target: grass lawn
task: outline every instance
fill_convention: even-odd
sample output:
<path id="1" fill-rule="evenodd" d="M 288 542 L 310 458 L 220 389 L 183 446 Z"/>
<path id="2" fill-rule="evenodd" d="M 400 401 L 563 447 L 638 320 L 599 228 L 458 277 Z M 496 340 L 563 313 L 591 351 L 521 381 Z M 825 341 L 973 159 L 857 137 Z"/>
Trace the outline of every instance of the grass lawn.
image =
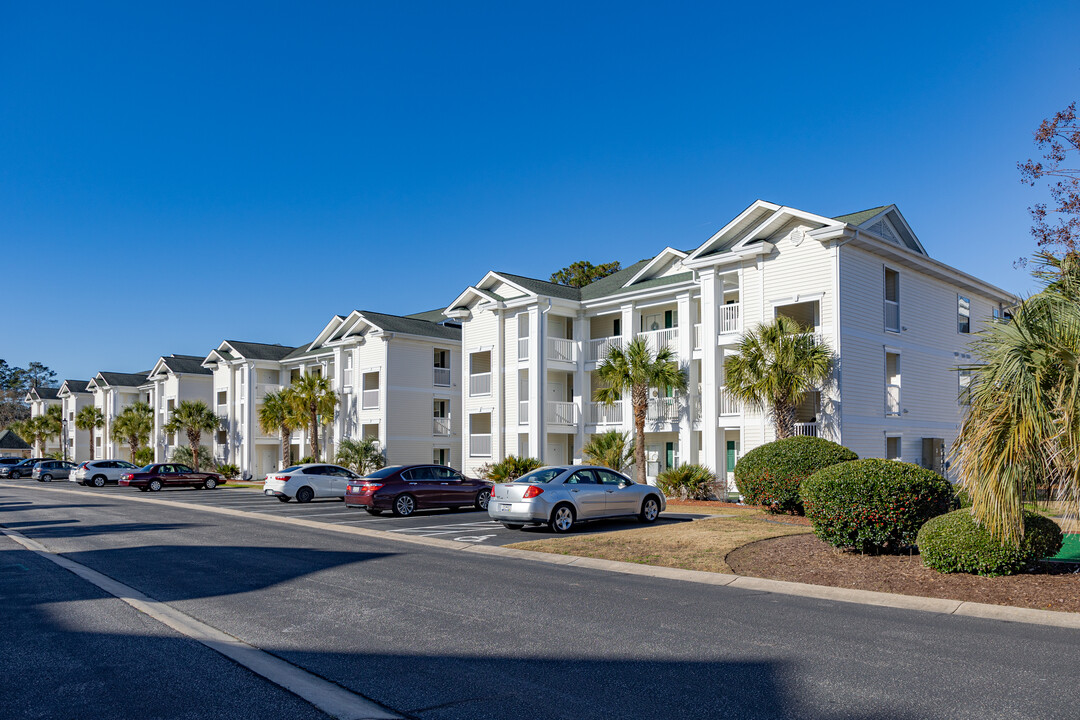
<path id="1" fill-rule="evenodd" d="M 514 544 L 509 547 L 528 550 L 715 572 L 733 573 L 725 560 L 728 553 L 746 544 L 770 538 L 810 533 L 810 527 L 797 523 L 801 520 L 785 516 L 769 516 L 757 509 L 717 508 L 718 512 L 730 515 L 601 534 L 547 539 Z M 669 511 L 678 512 L 683 508 L 669 507 Z"/>

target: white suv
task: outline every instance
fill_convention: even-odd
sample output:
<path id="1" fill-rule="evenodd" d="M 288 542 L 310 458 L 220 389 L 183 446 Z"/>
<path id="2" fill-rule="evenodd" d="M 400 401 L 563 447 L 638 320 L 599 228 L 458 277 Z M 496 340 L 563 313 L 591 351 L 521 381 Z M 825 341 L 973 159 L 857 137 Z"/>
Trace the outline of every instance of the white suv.
<path id="1" fill-rule="evenodd" d="M 85 462 L 79 465 L 69 476 L 69 480 L 83 485 L 96 487 L 100 488 L 107 484 L 117 485 L 121 475 L 139 467 L 127 461 L 114 459 L 104 459 Z"/>
<path id="2" fill-rule="evenodd" d="M 287 502 L 294 497 L 299 504 L 309 502 L 316 497 L 331 497 L 344 499 L 349 481 L 361 477 L 356 474 L 340 466 L 321 463 L 313 463 L 294 466 L 269 474 L 265 477 L 263 491 L 265 495 L 277 497 L 281 502 Z"/>

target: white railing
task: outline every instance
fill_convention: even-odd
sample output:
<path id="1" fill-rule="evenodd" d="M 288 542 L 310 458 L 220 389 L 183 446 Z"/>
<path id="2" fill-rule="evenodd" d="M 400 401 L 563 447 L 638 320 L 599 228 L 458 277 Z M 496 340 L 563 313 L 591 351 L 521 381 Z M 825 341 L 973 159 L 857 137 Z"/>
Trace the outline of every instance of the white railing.
<path id="1" fill-rule="evenodd" d="M 884 307 L 885 329 L 888 330 L 898 332 L 900 331 L 900 320 L 899 303 L 896 301 L 884 300 Z"/>
<path id="2" fill-rule="evenodd" d="M 529 337 L 523 337 L 518 339 L 517 344 L 517 355 L 519 360 L 523 360 L 528 358 L 529 350 Z"/>
<path id="3" fill-rule="evenodd" d="M 282 387 L 278 384 L 270 383 L 256 383 L 255 387 L 256 391 L 255 400 L 261 400 L 265 398 L 267 394 L 280 391 Z"/>
<path id="4" fill-rule="evenodd" d="M 575 343 L 573 339 L 555 338 L 549 337 L 547 340 L 547 359 L 557 361 L 572 362 L 576 362 Z"/>
<path id="5" fill-rule="evenodd" d="M 623 420 L 623 403 L 619 402 L 614 404 L 610 404 L 598 402 L 590 402 L 588 406 L 589 415 L 588 422 L 596 424 L 621 424 Z"/>
<path id="6" fill-rule="evenodd" d="M 450 436 L 450 419 L 447 417 L 437 417 L 433 417 L 433 435 L 440 436 Z"/>
<path id="7" fill-rule="evenodd" d="M 693 349 L 700 349 L 703 347 L 702 342 L 702 325 L 699 323 L 693 325 Z"/>
<path id="8" fill-rule="evenodd" d="M 730 393 L 724 386 L 719 389 L 718 406 L 718 414 L 722 416 L 727 415 L 737 415 L 741 413 L 741 402 Z"/>
<path id="9" fill-rule="evenodd" d="M 690 400 L 691 412 L 691 422 L 697 422 L 701 420 L 703 412 L 702 400 L 701 396 L 696 394 L 691 396 Z"/>
<path id="10" fill-rule="evenodd" d="M 379 389 L 370 389 L 362 391 L 362 409 L 377 409 L 379 406 Z"/>
<path id="11" fill-rule="evenodd" d="M 717 314 L 718 320 L 718 332 L 721 334 L 736 333 L 741 331 L 741 315 L 740 311 L 741 303 L 733 303 L 719 306 Z"/>
<path id="12" fill-rule="evenodd" d="M 491 372 L 484 373 L 475 373 L 470 375 L 469 392 L 469 396 L 485 396 L 491 394 Z"/>
<path id="13" fill-rule="evenodd" d="M 488 434 L 470 434 L 470 457 L 490 457 L 492 454 L 492 437 L 489 432 Z"/>
<path id="14" fill-rule="evenodd" d="M 529 421 L 529 401 L 519 401 L 518 406 L 518 423 L 522 425 L 527 425 Z"/>
<path id="15" fill-rule="evenodd" d="M 435 367 L 433 369 L 433 385 L 446 387 L 451 385 L 451 368 Z"/>
<path id="16" fill-rule="evenodd" d="M 900 402 L 901 386 L 894 384 L 886 384 L 885 389 L 885 409 L 886 415 L 900 415 L 901 411 Z"/>
<path id="17" fill-rule="evenodd" d="M 660 398 L 653 398 L 648 401 L 646 419 L 650 421 L 657 421 L 676 422 L 678 419 L 678 398 L 674 397 L 664 397 Z"/>
<path id="18" fill-rule="evenodd" d="M 798 422 L 793 424 L 793 436 L 799 436 L 818 437 L 819 433 L 819 422 Z"/>
<path id="19" fill-rule="evenodd" d="M 352 368 L 343 370 L 343 386 L 346 388 L 350 388 L 352 385 Z"/>
<path id="20" fill-rule="evenodd" d="M 570 402 L 548 401 L 547 408 L 548 416 L 547 420 L 549 424 L 572 425 L 576 424 L 577 409 L 575 402 Z"/>
<path id="21" fill-rule="evenodd" d="M 588 360 L 593 361 L 600 362 L 607 358 L 609 353 L 612 348 L 617 348 L 621 350 L 623 347 L 623 340 L 621 336 L 608 337 L 590 340 L 588 344 Z"/>
<path id="22" fill-rule="evenodd" d="M 645 338 L 646 342 L 653 353 L 657 352 L 662 348 L 667 347 L 677 353 L 678 351 L 678 328 L 668 328 L 659 330 L 640 332 L 639 337 Z"/>

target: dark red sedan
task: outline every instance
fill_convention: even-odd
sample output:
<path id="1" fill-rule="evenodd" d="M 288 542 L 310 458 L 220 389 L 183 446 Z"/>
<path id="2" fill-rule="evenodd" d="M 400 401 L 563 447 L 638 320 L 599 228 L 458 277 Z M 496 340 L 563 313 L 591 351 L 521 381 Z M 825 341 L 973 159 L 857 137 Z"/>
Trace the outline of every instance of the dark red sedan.
<path id="1" fill-rule="evenodd" d="M 436 465 L 402 465 L 387 467 L 350 482 L 347 487 L 344 499 L 346 506 L 363 508 L 375 516 L 389 509 L 397 516 L 409 516 L 418 509 L 474 507 L 481 510 L 486 510 L 491 493 L 492 483 L 466 477 L 452 468 Z"/>
<path id="2" fill-rule="evenodd" d="M 136 487 L 141 491 L 159 491 L 164 487 L 181 486 L 202 489 L 211 489 L 215 488 L 224 481 L 222 476 L 216 473 L 198 472 L 185 465 L 176 463 L 162 463 L 149 465 L 136 471 L 121 475 L 118 484 L 122 486 Z"/>

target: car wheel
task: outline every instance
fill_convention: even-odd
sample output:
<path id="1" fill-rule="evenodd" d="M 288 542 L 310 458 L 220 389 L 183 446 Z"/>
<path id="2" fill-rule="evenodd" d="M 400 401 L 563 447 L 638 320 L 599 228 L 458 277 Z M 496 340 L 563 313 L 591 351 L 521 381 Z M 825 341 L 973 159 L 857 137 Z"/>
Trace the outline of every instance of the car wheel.
<path id="1" fill-rule="evenodd" d="M 563 504 L 557 506 L 553 512 L 549 524 L 550 527 L 554 532 L 562 534 L 570 531 L 574 524 L 575 520 L 574 510 L 569 504 Z"/>
<path id="2" fill-rule="evenodd" d="M 151 480 L 148 484 L 147 489 L 153 492 L 157 492 L 161 490 L 163 486 L 160 480 L 155 478 Z"/>
<path id="3" fill-rule="evenodd" d="M 412 515 L 416 508 L 416 502 L 412 495 L 406 494 L 402 494 L 395 499 L 393 506 L 393 510 L 394 514 L 400 517 L 406 517 Z"/>
<path id="4" fill-rule="evenodd" d="M 202 486 L 205 489 L 211 490 L 217 488 L 218 482 L 215 478 L 211 477 L 206 479 Z"/>
<path id="5" fill-rule="evenodd" d="M 52 482 L 52 476 L 49 474 L 43 474 L 40 478 L 42 482 Z"/>
<path id="6" fill-rule="evenodd" d="M 659 514 L 659 503 L 655 496 L 648 496 L 643 502 L 641 510 L 639 514 L 639 520 L 644 523 L 650 523 L 655 522 Z"/>
<path id="7" fill-rule="evenodd" d="M 288 503 L 290 499 L 289 497 L 285 496 L 277 496 L 277 498 L 280 502 L 284 503 Z"/>
<path id="8" fill-rule="evenodd" d="M 10 474 L 11 479 L 16 480 L 20 479 L 20 474 L 17 472 L 12 471 L 11 476 Z"/>
<path id="9" fill-rule="evenodd" d="M 99 488 L 104 487 L 106 480 L 105 476 L 97 475 L 92 478 L 91 483 L 94 487 Z"/>
<path id="10" fill-rule="evenodd" d="M 365 511 L 371 515 L 376 516 L 381 515 L 383 511 L 379 509 L 368 507 L 365 508 Z"/>
<path id="11" fill-rule="evenodd" d="M 491 491 L 490 489 L 483 489 L 476 495 L 475 505 L 478 510 L 486 510 L 488 507 L 490 499 Z"/>
<path id="12" fill-rule="evenodd" d="M 515 530 L 519 530 L 523 528 L 525 524 L 513 523 L 508 523 L 504 522 L 503 525 L 506 529 Z"/>
<path id="13" fill-rule="evenodd" d="M 296 492 L 295 496 L 297 503 L 308 503 L 314 498 L 314 491 L 309 487 L 306 486 L 301 488 Z"/>

